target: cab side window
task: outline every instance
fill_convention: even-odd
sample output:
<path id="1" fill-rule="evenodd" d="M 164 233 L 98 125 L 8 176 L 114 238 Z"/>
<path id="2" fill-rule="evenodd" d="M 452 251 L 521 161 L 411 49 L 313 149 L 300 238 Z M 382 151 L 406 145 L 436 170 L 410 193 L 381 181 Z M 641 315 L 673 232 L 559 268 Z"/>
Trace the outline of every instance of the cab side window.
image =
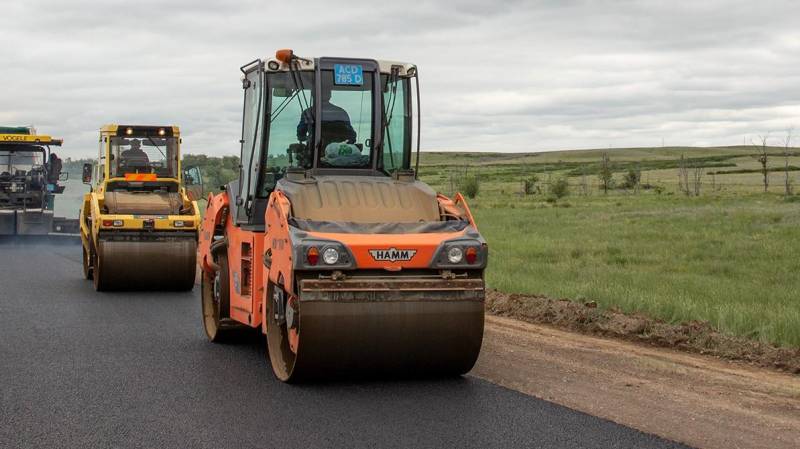
<path id="1" fill-rule="evenodd" d="M 310 167 L 312 160 L 312 148 L 306 135 L 302 133 L 304 124 L 307 127 L 313 124 L 308 122 L 309 118 L 303 116 L 311 114 L 311 88 L 313 84 L 313 76 L 309 73 L 298 74 L 299 83 L 295 84 L 288 72 L 280 72 L 267 74 L 267 90 L 269 94 L 267 112 L 268 132 L 267 147 L 263 155 L 261 178 L 257 197 L 267 198 L 278 181 L 285 174 L 287 167 Z M 303 87 L 298 90 L 298 85 Z"/>
<path id="2" fill-rule="evenodd" d="M 410 153 L 410 136 L 407 132 L 409 116 L 407 80 L 401 78 L 392 80 L 388 75 L 382 75 L 384 119 L 383 151 L 382 153 L 383 169 L 387 174 L 396 170 L 408 167 L 407 157 Z"/>

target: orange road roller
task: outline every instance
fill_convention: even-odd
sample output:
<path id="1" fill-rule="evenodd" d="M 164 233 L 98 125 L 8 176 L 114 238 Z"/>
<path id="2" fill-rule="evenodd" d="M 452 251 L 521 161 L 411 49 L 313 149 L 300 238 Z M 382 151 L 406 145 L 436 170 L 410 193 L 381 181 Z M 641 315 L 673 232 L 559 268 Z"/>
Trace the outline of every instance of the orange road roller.
<path id="1" fill-rule="evenodd" d="M 199 235 L 198 258 L 202 275 L 202 308 L 204 329 L 210 341 L 219 341 L 237 327 L 259 328 L 266 335 L 269 358 L 275 375 L 282 381 L 356 375 L 418 376 L 459 375 L 470 371 L 478 356 L 483 338 L 485 285 L 488 248 L 463 197 L 458 193 L 452 199 L 437 193 L 417 178 L 419 164 L 412 168 L 412 146 L 419 161 L 420 126 L 418 69 L 414 64 L 351 58 L 304 58 L 280 49 L 273 57 L 255 60 L 241 67 L 244 96 L 240 178 L 210 197 Z"/>

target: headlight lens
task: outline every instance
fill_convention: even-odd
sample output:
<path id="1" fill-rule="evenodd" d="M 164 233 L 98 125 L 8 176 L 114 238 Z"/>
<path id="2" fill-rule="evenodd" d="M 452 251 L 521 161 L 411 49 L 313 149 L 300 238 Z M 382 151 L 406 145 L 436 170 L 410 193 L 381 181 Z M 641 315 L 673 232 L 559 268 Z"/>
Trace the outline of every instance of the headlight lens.
<path id="1" fill-rule="evenodd" d="M 488 251 L 486 244 L 477 238 L 460 238 L 446 241 L 441 244 L 437 250 L 430 264 L 430 268 L 443 269 L 461 268 L 468 269 L 482 269 L 486 266 Z"/>
<path id="2" fill-rule="evenodd" d="M 463 252 L 461 248 L 454 246 L 449 249 L 447 255 L 449 262 L 453 264 L 457 264 L 461 262 L 463 258 Z"/>
<path id="3" fill-rule="evenodd" d="M 339 252 L 335 248 L 329 247 L 323 251 L 323 261 L 328 265 L 333 265 L 337 263 L 339 259 Z"/>
<path id="4" fill-rule="evenodd" d="M 306 239 L 305 236 L 300 236 L 296 245 L 292 250 L 293 256 L 293 265 L 295 269 L 302 270 L 322 270 L 345 269 L 352 269 L 356 268 L 354 259 L 352 255 L 344 244 L 332 240 L 312 239 Z"/>

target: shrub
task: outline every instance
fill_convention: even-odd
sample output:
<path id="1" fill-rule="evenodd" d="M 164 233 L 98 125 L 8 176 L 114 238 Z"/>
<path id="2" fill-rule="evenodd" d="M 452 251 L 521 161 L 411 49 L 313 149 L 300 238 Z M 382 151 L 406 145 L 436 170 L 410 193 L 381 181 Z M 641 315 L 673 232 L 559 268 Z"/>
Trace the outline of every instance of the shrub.
<path id="1" fill-rule="evenodd" d="M 541 191 L 537 184 L 539 180 L 538 176 L 534 175 L 523 181 L 524 195 L 528 195 L 534 194 Z"/>
<path id="2" fill-rule="evenodd" d="M 640 180 L 640 174 L 636 170 L 630 169 L 624 176 L 622 182 L 621 187 L 625 189 L 634 189 Z"/>
<path id="3" fill-rule="evenodd" d="M 553 195 L 558 199 L 562 198 L 567 195 L 568 195 L 569 191 L 569 183 L 565 177 L 558 177 L 552 184 L 550 190 Z"/>
<path id="4" fill-rule="evenodd" d="M 480 181 L 476 175 L 470 175 L 462 178 L 460 182 L 458 187 L 460 191 L 470 199 L 474 199 L 478 194 L 480 185 Z"/>
<path id="5" fill-rule="evenodd" d="M 792 203 L 796 203 L 800 202 L 800 195 L 791 195 L 793 196 L 788 196 L 783 199 L 787 202 Z"/>

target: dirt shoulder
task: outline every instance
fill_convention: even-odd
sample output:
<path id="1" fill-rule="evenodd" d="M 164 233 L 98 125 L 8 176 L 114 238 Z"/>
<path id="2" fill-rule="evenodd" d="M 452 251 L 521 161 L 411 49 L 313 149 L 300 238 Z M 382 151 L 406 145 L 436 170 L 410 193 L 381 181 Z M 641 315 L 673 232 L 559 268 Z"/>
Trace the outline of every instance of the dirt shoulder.
<path id="1" fill-rule="evenodd" d="M 584 304 L 564 299 L 554 299 L 533 295 L 507 294 L 491 290 L 487 296 L 486 305 L 488 313 L 509 317 L 536 324 L 547 324 L 583 333 L 625 339 L 630 341 L 714 356 L 796 374 L 800 374 L 800 349 L 779 348 L 768 344 L 745 338 L 729 336 L 716 331 L 706 322 L 695 321 L 678 325 L 671 324 L 638 314 L 626 314 L 616 311 L 598 309 L 593 302 Z"/>
<path id="2" fill-rule="evenodd" d="M 578 410 L 692 446 L 706 448 L 800 448 L 800 377 L 736 362 L 633 342 L 587 335 L 507 318 L 487 315 L 484 345 L 473 375 L 504 386 Z"/>

